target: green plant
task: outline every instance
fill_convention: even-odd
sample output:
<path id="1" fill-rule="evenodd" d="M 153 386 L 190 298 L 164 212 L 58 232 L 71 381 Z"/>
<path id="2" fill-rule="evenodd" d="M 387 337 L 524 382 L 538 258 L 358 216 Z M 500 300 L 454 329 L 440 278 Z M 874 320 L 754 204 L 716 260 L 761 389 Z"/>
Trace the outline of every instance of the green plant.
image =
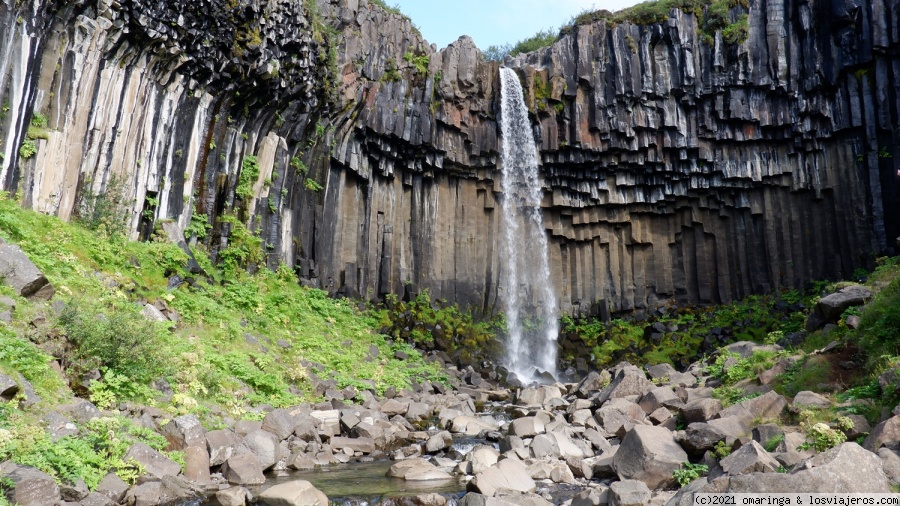
<path id="1" fill-rule="evenodd" d="M 25 139 L 22 143 L 19 150 L 19 155 L 24 159 L 28 159 L 35 155 L 37 151 L 36 145 L 34 140 L 30 139 Z"/>
<path id="2" fill-rule="evenodd" d="M 242 160 L 241 171 L 234 191 L 236 196 L 243 200 L 249 199 L 252 195 L 253 186 L 256 182 L 260 173 L 260 168 L 256 156 L 248 155 Z"/>
<path id="3" fill-rule="evenodd" d="M 77 207 L 77 220 L 87 228 L 104 234 L 117 235 L 126 235 L 125 181 L 117 176 L 112 175 L 105 186 L 96 193 L 93 192 L 93 185 L 88 182 L 83 186 L 80 202 Z"/>
<path id="4" fill-rule="evenodd" d="M 185 229 L 184 233 L 187 238 L 195 237 L 201 241 L 207 237 L 208 233 L 212 228 L 212 226 L 209 222 L 208 216 L 203 213 L 195 212 L 191 214 L 190 224 Z"/>
<path id="5" fill-rule="evenodd" d="M 806 426 L 807 433 L 807 437 L 812 447 L 821 452 L 838 445 L 846 441 L 846 435 L 841 431 L 833 429 L 826 424 L 820 422 Z"/>
<path id="6" fill-rule="evenodd" d="M 687 463 L 683 463 L 680 468 L 673 471 L 673 477 L 680 487 L 682 487 L 707 474 L 709 470 L 707 465 Z"/>
<path id="7" fill-rule="evenodd" d="M 304 182 L 304 188 L 310 191 L 317 192 L 323 189 L 323 186 L 315 180 L 311 178 L 307 178 Z"/>
<path id="8" fill-rule="evenodd" d="M 430 61 L 430 57 L 426 54 L 417 55 L 411 52 L 406 52 L 404 55 L 404 60 L 413 65 L 417 74 L 426 75 L 428 71 L 428 66 Z"/>
<path id="9" fill-rule="evenodd" d="M 769 452 L 774 452 L 784 440 L 785 437 L 784 434 L 779 434 L 764 442 L 763 447 Z"/>
<path id="10" fill-rule="evenodd" d="M 290 159 L 289 166 L 302 175 L 306 175 L 308 172 L 308 168 L 299 157 L 295 156 Z"/>
<path id="11" fill-rule="evenodd" d="M 726 444 L 724 440 L 716 443 L 712 451 L 716 456 L 716 457 L 720 459 L 724 458 L 728 456 L 732 453 L 732 448 Z"/>

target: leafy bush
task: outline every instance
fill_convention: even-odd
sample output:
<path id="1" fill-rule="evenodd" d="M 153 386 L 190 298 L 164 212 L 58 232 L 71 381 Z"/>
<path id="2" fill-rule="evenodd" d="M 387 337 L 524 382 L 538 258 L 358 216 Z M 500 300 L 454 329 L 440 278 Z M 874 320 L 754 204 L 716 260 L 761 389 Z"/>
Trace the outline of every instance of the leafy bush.
<path id="1" fill-rule="evenodd" d="M 255 156 L 247 156 L 243 158 L 241 170 L 234 192 L 235 196 L 243 200 L 249 199 L 252 195 L 252 189 L 258 178 L 260 173 L 260 166 Z"/>
<path id="2" fill-rule="evenodd" d="M 807 426 L 807 437 L 812 447 L 821 452 L 845 442 L 847 436 L 839 430 L 833 429 L 826 424 L 821 422 Z"/>
<path id="3" fill-rule="evenodd" d="M 163 373 L 167 362 L 165 358 L 163 330 L 140 314 L 134 305 L 118 303 L 109 309 L 82 301 L 71 301 L 60 315 L 59 326 L 74 346 L 72 357 L 75 368 L 80 371 L 103 368 L 137 381 L 148 381 Z"/>
<path id="4" fill-rule="evenodd" d="M 682 487 L 707 474 L 709 470 L 708 466 L 701 464 L 683 463 L 681 467 L 673 471 L 673 477 L 679 485 Z"/>
<path id="5" fill-rule="evenodd" d="M 27 340 L 17 337 L 12 330 L 2 325 L 0 329 L 0 368 L 15 377 L 15 373 L 19 373 L 33 385 L 38 395 L 48 401 L 59 398 L 65 387 L 61 378 L 50 366 L 51 358 Z"/>
<path id="6" fill-rule="evenodd" d="M 552 29 L 549 29 L 540 31 L 528 38 L 521 40 L 514 45 L 512 47 L 509 52 L 509 56 L 515 56 L 519 54 L 531 52 L 541 48 L 547 47 L 557 40 L 557 34 L 552 31 Z"/>
<path id="7" fill-rule="evenodd" d="M 871 366 L 883 361 L 885 357 L 894 357 L 900 355 L 900 342 L 897 338 L 900 333 L 900 276 L 890 282 L 867 307 L 861 316 L 860 324 L 858 329 L 859 345 L 869 358 Z"/>
<path id="8" fill-rule="evenodd" d="M 20 157 L 24 159 L 28 159 L 35 155 L 37 151 L 36 145 L 34 140 L 30 139 L 25 139 L 22 143 L 20 147 L 19 152 Z"/>

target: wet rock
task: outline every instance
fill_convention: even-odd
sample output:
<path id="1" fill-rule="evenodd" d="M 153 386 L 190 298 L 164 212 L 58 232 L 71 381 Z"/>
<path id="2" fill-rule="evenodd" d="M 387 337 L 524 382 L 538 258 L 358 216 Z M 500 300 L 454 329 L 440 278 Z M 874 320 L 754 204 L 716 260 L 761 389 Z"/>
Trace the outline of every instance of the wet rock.
<path id="1" fill-rule="evenodd" d="M 534 480 L 529 476 L 527 468 L 520 462 L 508 459 L 499 462 L 472 479 L 467 485 L 467 490 L 489 496 L 494 496 L 499 490 L 504 489 L 527 493 L 535 492 L 536 486 Z"/>
<path id="2" fill-rule="evenodd" d="M 453 443 L 452 435 L 447 431 L 442 431 L 435 434 L 428 439 L 426 443 L 426 453 L 435 453 L 449 448 Z"/>
<path id="3" fill-rule="evenodd" d="M 649 488 L 644 482 L 636 480 L 623 480 L 612 483 L 609 488 L 608 494 L 610 506 L 642 506 L 648 504 L 651 498 L 651 493 Z"/>
<path id="4" fill-rule="evenodd" d="M 226 480 L 230 483 L 238 485 L 259 485 L 265 483 L 265 478 L 263 474 L 264 468 L 255 455 L 251 453 L 245 453 L 232 456 L 225 461 L 222 467 L 222 473 Z"/>
<path id="5" fill-rule="evenodd" d="M 260 500 L 271 506 L 327 506 L 330 504 L 327 496 L 313 486 L 310 482 L 303 480 L 297 480 L 288 482 L 276 484 L 262 492 L 259 496 Z"/>
<path id="6" fill-rule="evenodd" d="M 247 504 L 249 496 L 249 492 L 245 487 L 235 486 L 237 487 L 232 487 L 216 492 L 215 497 L 221 506 L 244 506 Z"/>
<path id="7" fill-rule="evenodd" d="M 56 291 L 43 274 L 31 261 L 28 257 L 18 246 L 5 243 L 0 239 L 0 280 L 8 286 L 12 287 L 17 295 L 33 300 L 50 300 Z"/>
<path id="8" fill-rule="evenodd" d="M 613 461 L 613 467 L 620 479 L 625 480 L 635 479 L 644 482 L 647 486 L 655 489 L 664 487 L 673 483 L 672 472 L 688 461 L 688 457 L 684 450 L 674 441 L 672 432 L 660 427 L 638 425 L 626 434 Z"/>
<path id="9" fill-rule="evenodd" d="M 166 476 L 177 475 L 181 472 L 181 466 L 175 462 L 143 443 L 138 442 L 132 445 L 127 451 L 123 458 L 124 462 L 132 459 L 139 463 L 145 470 L 146 474 L 160 479 Z"/>
<path id="10" fill-rule="evenodd" d="M 436 481 L 449 480 L 452 476 L 438 468 L 426 460 L 419 458 L 410 458 L 412 459 L 403 460 L 392 465 L 387 475 L 409 481 Z"/>

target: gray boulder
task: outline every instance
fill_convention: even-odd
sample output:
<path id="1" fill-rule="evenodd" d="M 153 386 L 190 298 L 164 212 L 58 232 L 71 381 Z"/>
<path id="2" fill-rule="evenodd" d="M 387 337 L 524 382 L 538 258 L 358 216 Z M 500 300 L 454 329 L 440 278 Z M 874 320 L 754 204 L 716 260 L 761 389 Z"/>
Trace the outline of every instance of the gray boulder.
<path id="1" fill-rule="evenodd" d="M 837 322 L 843 312 L 850 307 L 863 305 L 874 293 L 870 290 L 862 286 L 855 285 L 844 288 L 837 292 L 820 298 L 813 311 L 826 323 L 832 323 Z"/>
<path id="2" fill-rule="evenodd" d="M 190 446 L 184 450 L 185 456 L 185 470 L 184 474 L 186 479 L 196 483 L 206 483 L 210 482 L 210 466 L 209 453 L 204 446 Z"/>
<path id="3" fill-rule="evenodd" d="M 651 491 L 644 482 L 636 480 L 624 480 L 611 483 L 608 493 L 609 501 L 610 506 L 642 506 L 648 503 L 651 498 Z"/>
<path id="4" fill-rule="evenodd" d="M 13 399 L 19 390 L 19 385 L 14 379 L 0 373 L 0 400 L 9 401 Z"/>
<path id="5" fill-rule="evenodd" d="M 890 486 L 879 457 L 854 443 L 845 443 L 804 461 L 789 473 L 756 473 L 734 476 L 724 476 L 713 480 L 699 491 L 715 493 L 727 492 L 782 493 L 808 492 L 813 493 L 890 493 Z"/>
<path id="6" fill-rule="evenodd" d="M 205 437 L 207 450 L 210 455 L 210 466 L 217 466 L 222 464 L 234 454 L 235 450 L 240 443 L 241 439 L 235 432 L 229 429 L 222 429 L 208 432 Z"/>
<path id="7" fill-rule="evenodd" d="M 596 486 L 598 487 L 584 488 L 572 498 L 571 506 L 599 506 L 608 504 L 609 500 L 608 493 L 609 492 L 608 487 L 602 486 Z"/>
<path id="8" fill-rule="evenodd" d="M 111 500 L 106 496 L 98 492 L 92 492 L 78 502 L 83 506 L 115 506 L 116 503 Z"/>
<path id="9" fill-rule="evenodd" d="M 472 479 L 467 485 L 467 490 L 489 496 L 494 496 L 501 488 L 525 493 L 535 492 L 536 484 L 529 474 L 525 465 L 518 461 L 507 459 L 499 462 Z"/>
<path id="10" fill-rule="evenodd" d="M 606 370 L 590 372 L 586 377 L 579 382 L 575 389 L 575 394 L 582 398 L 587 398 L 592 394 L 601 390 L 610 384 L 611 380 L 611 374 Z"/>
<path id="11" fill-rule="evenodd" d="M 252 453 L 263 467 L 264 471 L 274 466 L 280 458 L 280 450 L 279 441 L 275 435 L 263 430 L 257 430 L 246 435 L 241 443 L 235 451 L 236 454 L 245 453 Z"/>
<path id="12" fill-rule="evenodd" d="M 225 479 L 230 483 L 237 485 L 260 485 L 266 482 L 263 473 L 263 467 L 255 455 L 248 453 L 231 456 L 225 461 L 222 467 L 222 473 Z"/>
<path id="13" fill-rule="evenodd" d="M 17 295 L 33 300 L 50 300 L 56 291 L 44 275 L 18 246 L 5 243 L 0 239 L 0 279 L 7 285 L 12 287 Z"/>
<path id="14" fill-rule="evenodd" d="M 453 443 L 452 435 L 447 431 L 441 431 L 431 436 L 426 442 L 426 453 L 435 453 L 450 447 Z"/>
<path id="15" fill-rule="evenodd" d="M 872 452 L 877 452 L 883 446 L 890 446 L 900 441 L 900 416 L 894 416 L 876 425 L 865 439 L 863 443 L 863 447 Z"/>
<path id="16" fill-rule="evenodd" d="M 764 473 L 769 472 L 776 472 L 780 465 L 757 441 L 751 441 L 721 460 L 720 464 L 724 472 L 731 475 L 735 475 L 748 474 L 756 472 Z"/>
<path id="17" fill-rule="evenodd" d="M 221 506 L 244 506 L 247 504 L 249 496 L 249 492 L 245 487 L 235 486 L 216 492 L 215 497 Z"/>
<path id="18" fill-rule="evenodd" d="M 273 434 L 280 440 L 287 439 L 294 431 L 296 421 L 293 415 L 288 411 L 284 409 L 275 409 L 267 414 L 263 419 L 261 429 Z"/>
<path id="19" fill-rule="evenodd" d="M 206 446 L 206 432 L 199 420 L 193 415 L 184 415 L 175 418 L 163 426 L 161 432 L 166 438 L 169 443 L 167 450 L 183 450 L 188 447 L 193 446 Z"/>
<path id="20" fill-rule="evenodd" d="M 60 490 L 55 480 L 45 473 L 34 468 L 22 466 L 15 466 L 5 477 L 12 481 L 14 486 L 7 496 L 10 504 L 21 506 L 56 506 L 61 500 Z"/>
<path id="21" fill-rule="evenodd" d="M 649 487 L 654 489 L 661 488 L 673 484 L 673 472 L 689 459 L 685 452 L 675 441 L 671 432 L 664 428 L 653 426 L 638 425 L 626 434 L 613 460 L 613 467 L 620 479 L 625 480 L 635 479 L 643 482 Z"/>
<path id="22" fill-rule="evenodd" d="M 600 403 L 605 402 L 610 399 L 625 397 L 633 395 L 642 396 L 654 388 L 653 383 L 648 380 L 644 372 L 635 366 L 625 365 L 618 370 L 609 386 L 603 389 L 599 397 Z"/>
<path id="23" fill-rule="evenodd" d="M 734 416 L 740 419 L 743 423 L 749 427 L 757 420 L 776 419 L 788 405 L 786 399 L 775 391 L 770 391 L 761 396 L 750 399 L 731 406 L 722 410 L 718 415 L 719 418 Z"/>
<path id="24" fill-rule="evenodd" d="M 328 506 L 329 502 L 328 497 L 309 482 L 304 480 L 297 480 L 284 483 L 280 483 L 269 488 L 264 491 L 259 495 L 259 499 L 270 506 Z"/>
<path id="25" fill-rule="evenodd" d="M 810 408 L 825 409 L 831 407 L 831 402 L 825 397 L 819 394 L 809 391 L 801 391 L 796 394 L 793 400 L 792 407 L 793 408 L 798 410 L 804 408 Z"/>
<path id="26" fill-rule="evenodd" d="M 508 430 L 510 435 L 518 436 L 523 438 L 528 437 L 532 437 L 545 432 L 545 425 L 541 420 L 533 416 L 529 416 L 516 419 L 511 422 Z"/>
<path id="27" fill-rule="evenodd" d="M 127 451 L 123 459 L 126 462 L 133 459 L 144 467 L 146 474 L 160 479 L 165 476 L 174 475 L 178 475 L 181 471 L 181 466 L 177 463 L 166 457 L 146 444 L 138 442 L 132 445 Z"/>
<path id="28" fill-rule="evenodd" d="M 391 466 L 388 472 L 388 476 L 402 479 L 408 481 L 440 481 L 452 479 L 451 475 L 440 469 L 425 459 L 419 458 L 413 458 L 400 461 Z"/>
<path id="29" fill-rule="evenodd" d="M 119 476 L 114 473 L 109 473 L 101 480 L 96 489 L 96 492 L 101 494 L 108 498 L 112 502 L 117 503 L 124 497 L 129 487 Z"/>
<path id="30" fill-rule="evenodd" d="M 705 422 L 711 419 L 722 410 L 722 403 L 718 399 L 710 398 L 700 398 L 688 402 L 682 409 L 682 415 L 686 423 L 690 424 L 696 422 Z"/>

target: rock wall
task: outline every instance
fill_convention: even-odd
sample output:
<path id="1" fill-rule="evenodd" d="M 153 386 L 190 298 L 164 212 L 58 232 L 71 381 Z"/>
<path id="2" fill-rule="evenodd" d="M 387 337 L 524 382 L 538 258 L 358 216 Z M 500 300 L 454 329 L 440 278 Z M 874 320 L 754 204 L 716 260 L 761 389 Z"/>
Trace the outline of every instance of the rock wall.
<path id="1" fill-rule="evenodd" d="M 261 235 L 269 267 L 292 264 L 304 282 L 337 293 L 368 298 L 429 289 L 434 296 L 492 311 L 508 288 L 500 285 L 498 149 L 499 64 L 483 61 L 477 48 L 465 37 L 439 52 L 422 39 L 409 20 L 358 0 L 263 1 L 102 0 L 6 2 L 0 5 L 2 187 L 21 194 L 23 205 L 70 219 L 100 196 L 121 201 L 128 210 L 124 226 L 135 236 L 147 237 L 159 221 L 170 220 L 191 231 L 204 215 L 214 228 L 203 241 L 217 255 L 241 224 Z M 675 10 L 665 24 L 647 26 L 594 24 L 578 26 L 551 47 L 505 62 L 518 70 L 526 86 L 545 176 L 545 220 L 551 240 L 551 263 L 563 310 L 577 312 L 629 311 L 671 302 L 724 302 L 756 292 L 799 286 L 813 279 L 845 275 L 891 249 L 900 229 L 897 194 L 900 156 L 900 12 L 894 0 L 751 0 L 748 8 L 733 8 L 732 19 L 749 14 L 749 38 L 740 44 L 702 43 L 696 17 Z M 18 149 L 31 136 L 36 152 L 26 159 Z M 28 127 L 36 112 L 48 120 L 45 128 Z"/>

